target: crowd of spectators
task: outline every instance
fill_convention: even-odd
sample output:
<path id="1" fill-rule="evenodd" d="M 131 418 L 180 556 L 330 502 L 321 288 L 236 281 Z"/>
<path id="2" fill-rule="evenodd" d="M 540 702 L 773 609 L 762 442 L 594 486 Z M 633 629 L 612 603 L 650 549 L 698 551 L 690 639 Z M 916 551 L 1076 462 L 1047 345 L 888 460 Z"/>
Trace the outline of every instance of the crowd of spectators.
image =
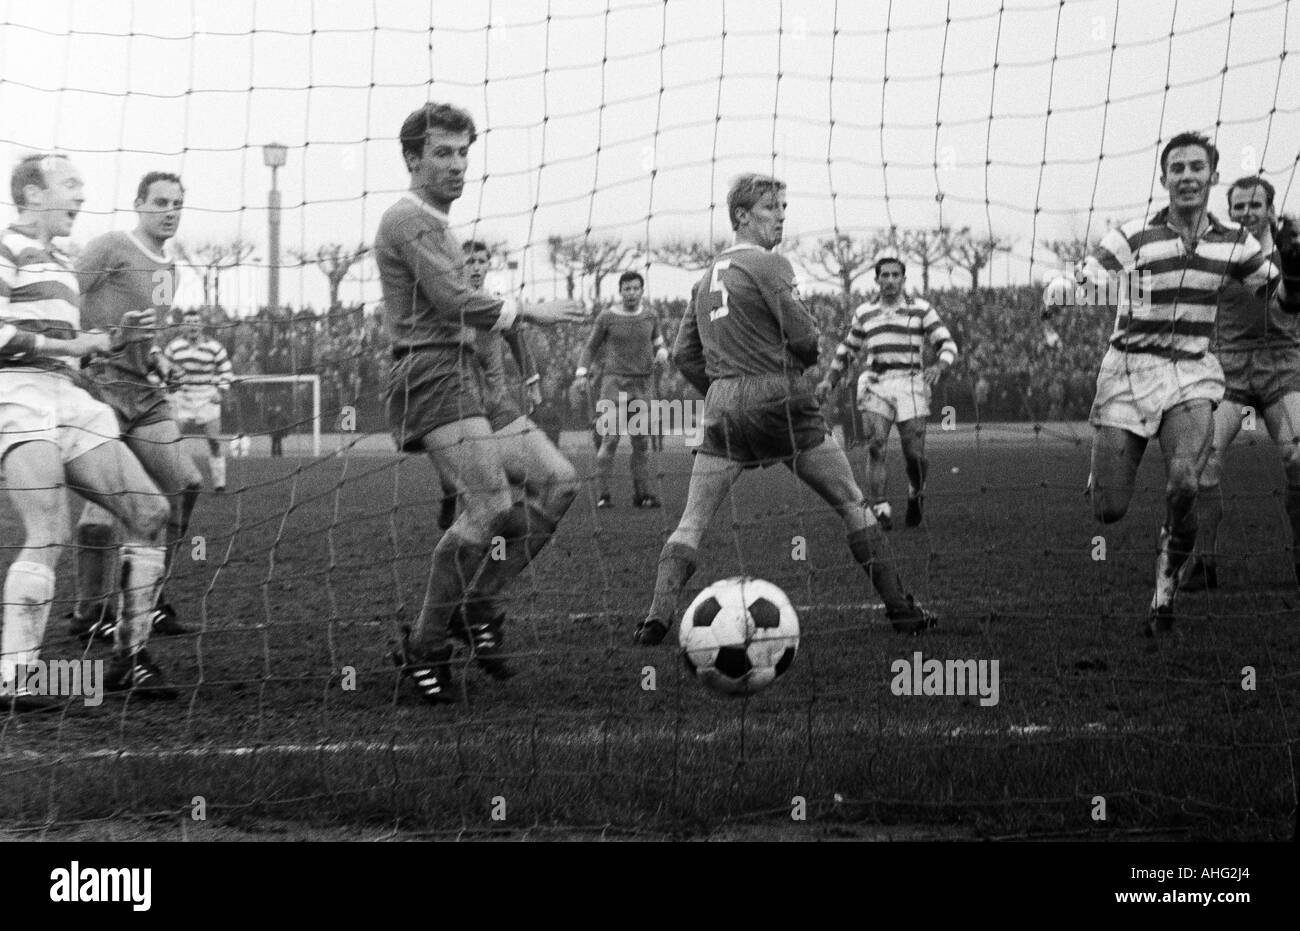
<path id="1" fill-rule="evenodd" d="M 1113 307 L 1077 308 L 1054 321 L 1060 340 L 1050 344 L 1040 318 L 1041 288 L 1015 288 L 937 291 L 928 296 L 958 342 L 959 360 L 935 390 L 933 417 L 950 405 L 964 422 L 1075 420 L 1085 418 L 1091 404 L 1096 374 L 1113 322 Z M 323 430 L 328 432 L 344 411 L 350 413 L 359 432 L 385 432 L 380 395 L 391 359 L 378 308 L 352 305 L 325 312 L 263 308 L 252 317 L 234 318 L 219 307 L 203 308 L 209 333 L 227 346 L 237 377 L 263 375 L 319 375 Z M 549 431 L 582 428 L 590 420 L 590 400 L 572 391 L 574 369 L 588 334 L 578 327 L 528 330 L 526 338 L 541 376 L 543 403 L 534 418 Z M 305 385 L 252 383 L 238 384 L 229 402 L 230 433 L 273 433 L 311 429 L 311 392 Z M 850 309 L 840 297 L 815 293 L 806 299 L 823 330 L 823 359 L 829 359 L 846 328 Z M 670 344 L 687 303 L 679 299 L 652 302 Z M 660 396 L 670 400 L 694 396 L 680 375 L 669 368 L 659 379 Z M 842 393 L 830 403 L 831 418 L 851 428 L 849 395 Z"/>

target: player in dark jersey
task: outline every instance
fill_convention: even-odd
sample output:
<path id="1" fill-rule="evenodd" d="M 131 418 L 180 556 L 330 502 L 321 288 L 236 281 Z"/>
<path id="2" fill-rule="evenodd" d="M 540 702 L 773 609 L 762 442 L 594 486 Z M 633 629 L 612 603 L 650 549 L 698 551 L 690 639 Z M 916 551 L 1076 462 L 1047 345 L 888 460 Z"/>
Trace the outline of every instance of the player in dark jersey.
<path id="1" fill-rule="evenodd" d="M 646 403 L 654 398 L 651 381 L 655 371 L 667 362 L 668 354 L 654 313 L 642 306 L 645 279 L 636 271 L 626 271 L 619 277 L 619 287 L 623 308 L 611 307 L 598 315 L 589 340 L 580 357 L 575 379 L 576 390 L 586 392 L 589 367 L 603 358 L 599 409 L 604 412 L 597 418 L 597 428 L 603 439 L 596 457 L 598 492 L 596 508 L 605 509 L 614 506 L 610 488 L 614 459 L 620 440 L 618 425 L 629 422 L 629 409 L 634 402 Z M 633 432 L 630 438 L 632 451 L 630 464 L 634 485 L 633 506 L 639 508 L 660 508 L 660 499 L 651 491 L 649 437 Z"/>
<path id="2" fill-rule="evenodd" d="M 133 232 L 108 232 L 89 241 L 75 265 L 82 296 L 81 317 L 88 326 L 124 334 L 110 355 L 93 360 L 87 369 L 101 398 L 116 412 L 123 439 L 172 504 L 167 529 L 167 564 L 169 572 L 177 546 L 184 537 L 203 480 L 189 457 L 181 454 L 180 432 L 169 407 L 159 371 L 159 352 L 153 341 L 156 329 L 164 324 L 175 296 L 176 266 L 165 245 L 177 232 L 185 192 L 179 175 L 151 171 L 140 180 L 134 205 L 140 218 Z M 77 527 L 77 602 L 69 623 L 72 634 L 112 641 L 116 618 L 114 609 L 114 523 L 111 513 L 91 501 L 84 508 Z M 151 619 L 154 635 L 177 635 L 186 632 L 160 590 L 158 606 Z"/>
<path id="3" fill-rule="evenodd" d="M 541 403 L 540 380 L 534 361 L 521 333 L 517 329 L 503 333 L 473 330 L 466 334 L 482 374 L 484 399 L 489 420 L 494 432 L 502 430 L 529 414 Z M 478 290 L 484 287 L 492 256 L 490 247 L 482 241 L 470 240 L 463 243 L 465 281 L 471 289 Z M 439 528 L 445 531 L 453 524 L 457 515 L 459 497 L 453 480 L 448 476 L 441 476 L 443 496 L 438 522 Z M 521 407 L 519 399 L 507 382 L 504 356 L 508 351 L 518 369 L 526 393 L 526 405 Z"/>
<path id="4" fill-rule="evenodd" d="M 1217 587 L 1217 532 L 1223 515 L 1222 478 L 1224 453 L 1241 430 L 1246 406 L 1262 416 L 1272 439 L 1278 446 L 1287 484 L 1285 507 L 1291 527 L 1293 567 L 1300 581 L 1300 315 L 1277 299 L 1276 293 L 1260 294 L 1229 278 L 1219 291 L 1216 354 L 1225 372 L 1225 398 L 1214 414 L 1214 444 L 1200 479 L 1198 553 L 1186 566 L 1181 587 L 1186 591 Z M 1227 193 L 1230 218 L 1252 234 L 1275 265 L 1282 266 L 1281 256 L 1275 251 L 1276 217 L 1273 185 L 1259 176 L 1249 176 L 1234 181 Z"/>
<path id="5" fill-rule="evenodd" d="M 477 134 L 471 115 L 447 104 L 428 103 L 408 115 L 399 133 L 403 159 L 410 174 L 410 190 L 383 214 L 373 248 L 384 296 L 384 324 L 391 340 L 394 361 L 386 389 L 387 414 L 399 450 L 429 454 L 438 475 L 453 477 L 464 510 L 434 547 L 424 602 L 413 629 L 405 626 L 393 658 L 428 703 L 455 701 L 448 633 L 467 630 L 477 663 L 490 675 L 502 679 L 512 674 L 503 655 L 502 620 L 497 597 L 547 542 L 578 492 L 576 472 L 557 450 L 552 457 L 545 436 L 521 417 L 512 430 L 492 431 L 481 369 L 467 340 L 467 329 L 509 331 L 522 319 L 545 325 L 586 320 L 586 314 L 576 302 L 565 300 L 526 305 L 493 297 L 465 285 L 463 249 L 449 229 L 448 209 L 463 192 L 469 150 Z M 499 536 L 504 541 L 504 558 L 498 558 L 492 541 Z M 512 491 L 523 491 L 523 500 L 515 503 Z"/>
<path id="6" fill-rule="evenodd" d="M 732 183 L 727 203 L 736 244 L 717 256 L 695 287 L 672 354 L 682 375 L 705 396 L 703 441 L 695 454 L 685 510 L 679 524 L 661 551 L 652 605 L 633 635 L 636 643 L 647 647 L 661 643 L 674 621 L 679 595 L 698 565 L 698 546 L 710 519 L 744 469 L 783 462 L 837 511 L 848 531 L 848 547 L 885 602 L 888 617 L 899 632 L 917 633 L 936 624 L 934 616 L 920 607 L 906 591 L 888 555 L 885 537 L 864 499 L 843 450 L 827 430 L 806 369 L 817 362 L 819 336 L 814 319 L 799 299 L 790 262 L 771 251 L 781 240 L 786 207 L 784 183 L 767 176 L 746 173 Z"/>

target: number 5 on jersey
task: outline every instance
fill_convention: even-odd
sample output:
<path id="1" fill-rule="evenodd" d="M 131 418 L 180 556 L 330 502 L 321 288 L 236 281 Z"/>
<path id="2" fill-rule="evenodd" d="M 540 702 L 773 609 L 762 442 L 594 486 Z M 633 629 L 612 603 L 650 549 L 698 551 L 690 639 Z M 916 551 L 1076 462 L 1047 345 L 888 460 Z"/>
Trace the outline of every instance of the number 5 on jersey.
<path id="1" fill-rule="evenodd" d="M 730 259 L 724 259 L 713 264 L 710 286 L 710 295 L 720 293 L 720 306 L 710 312 L 710 320 L 715 321 L 729 314 L 729 293 L 721 277 L 721 273 L 730 267 Z"/>

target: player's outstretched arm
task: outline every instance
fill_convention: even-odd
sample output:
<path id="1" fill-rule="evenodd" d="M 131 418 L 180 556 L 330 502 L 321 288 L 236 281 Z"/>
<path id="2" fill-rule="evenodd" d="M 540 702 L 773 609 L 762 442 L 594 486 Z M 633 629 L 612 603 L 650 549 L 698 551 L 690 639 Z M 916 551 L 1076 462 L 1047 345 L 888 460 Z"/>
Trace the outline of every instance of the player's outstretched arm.
<path id="1" fill-rule="evenodd" d="M 539 325 L 548 326 L 564 323 L 579 323 L 587 320 L 587 312 L 579 302 L 569 299 L 559 300 L 520 306 L 518 312 L 519 319 Z"/>
<path id="2" fill-rule="evenodd" d="M 11 324 L 0 325 L 0 358 L 17 359 L 35 357 L 83 357 L 98 353 L 109 352 L 111 342 L 108 334 L 98 330 L 79 332 L 74 336 L 66 339 L 22 330 Z"/>
<path id="3" fill-rule="evenodd" d="M 673 364 L 687 381 L 702 395 L 706 395 L 709 387 L 704 350 L 698 328 L 695 310 L 696 297 L 699 289 L 698 284 L 692 293 L 692 299 L 683 316 L 676 339 L 672 358 Z"/>

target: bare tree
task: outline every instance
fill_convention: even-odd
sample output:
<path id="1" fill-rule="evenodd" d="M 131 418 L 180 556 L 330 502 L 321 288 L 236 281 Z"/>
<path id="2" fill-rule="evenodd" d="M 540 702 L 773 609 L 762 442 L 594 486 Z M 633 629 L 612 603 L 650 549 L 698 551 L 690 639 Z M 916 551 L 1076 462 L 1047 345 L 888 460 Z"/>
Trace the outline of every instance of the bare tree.
<path id="1" fill-rule="evenodd" d="M 971 292 L 978 291 L 980 286 L 980 274 L 989 264 L 996 252 L 1008 250 L 1010 244 L 1004 238 L 994 235 L 982 237 L 974 235 L 968 226 L 951 233 L 947 237 L 949 248 L 948 257 L 953 266 L 966 271 L 971 277 Z"/>
<path id="2" fill-rule="evenodd" d="M 339 291 L 351 268 L 368 253 L 370 247 L 363 243 L 353 247 L 348 247 L 338 243 L 329 243 L 319 246 L 313 254 L 303 250 L 291 250 L 290 254 L 301 264 L 316 264 L 327 278 L 329 290 L 329 308 L 332 312 L 340 306 Z"/>
<path id="3" fill-rule="evenodd" d="M 891 238 L 909 265 L 915 265 L 921 269 L 923 292 L 929 292 L 931 268 L 940 267 L 951 259 L 949 240 L 952 232 L 944 226 L 934 229 L 923 229 L 891 230 Z"/>
<path id="4" fill-rule="evenodd" d="M 178 254 L 201 274 L 205 306 L 220 306 L 221 273 L 231 268 L 237 267 L 254 258 L 255 245 L 237 236 L 227 242 L 205 242 L 190 249 L 175 242 Z"/>
<path id="5" fill-rule="evenodd" d="M 673 238 L 665 241 L 651 249 L 651 255 L 655 261 L 687 271 L 698 271 L 707 267 L 716 255 L 724 250 L 731 244 L 725 238 L 716 238 L 710 244 L 698 239 Z"/>
<path id="6" fill-rule="evenodd" d="M 845 232 L 819 239 L 811 246 L 798 249 L 796 253 L 800 263 L 813 279 L 839 286 L 843 299 L 843 307 L 846 314 L 852 311 L 854 284 L 864 275 L 872 270 L 875 257 L 882 248 L 892 244 L 892 238 L 886 233 L 880 233 L 856 240 Z"/>
<path id="7" fill-rule="evenodd" d="M 621 240 L 610 237 L 585 236 L 568 239 L 558 236 L 548 237 L 549 260 L 558 272 L 565 272 L 568 295 L 571 299 L 575 293 L 575 274 L 592 281 L 592 295 L 595 301 L 600 302 L 603 278 L 624 266 L 629 256 L 636 254 L 640 250 L 638 245 L 625 245 Z"/>

